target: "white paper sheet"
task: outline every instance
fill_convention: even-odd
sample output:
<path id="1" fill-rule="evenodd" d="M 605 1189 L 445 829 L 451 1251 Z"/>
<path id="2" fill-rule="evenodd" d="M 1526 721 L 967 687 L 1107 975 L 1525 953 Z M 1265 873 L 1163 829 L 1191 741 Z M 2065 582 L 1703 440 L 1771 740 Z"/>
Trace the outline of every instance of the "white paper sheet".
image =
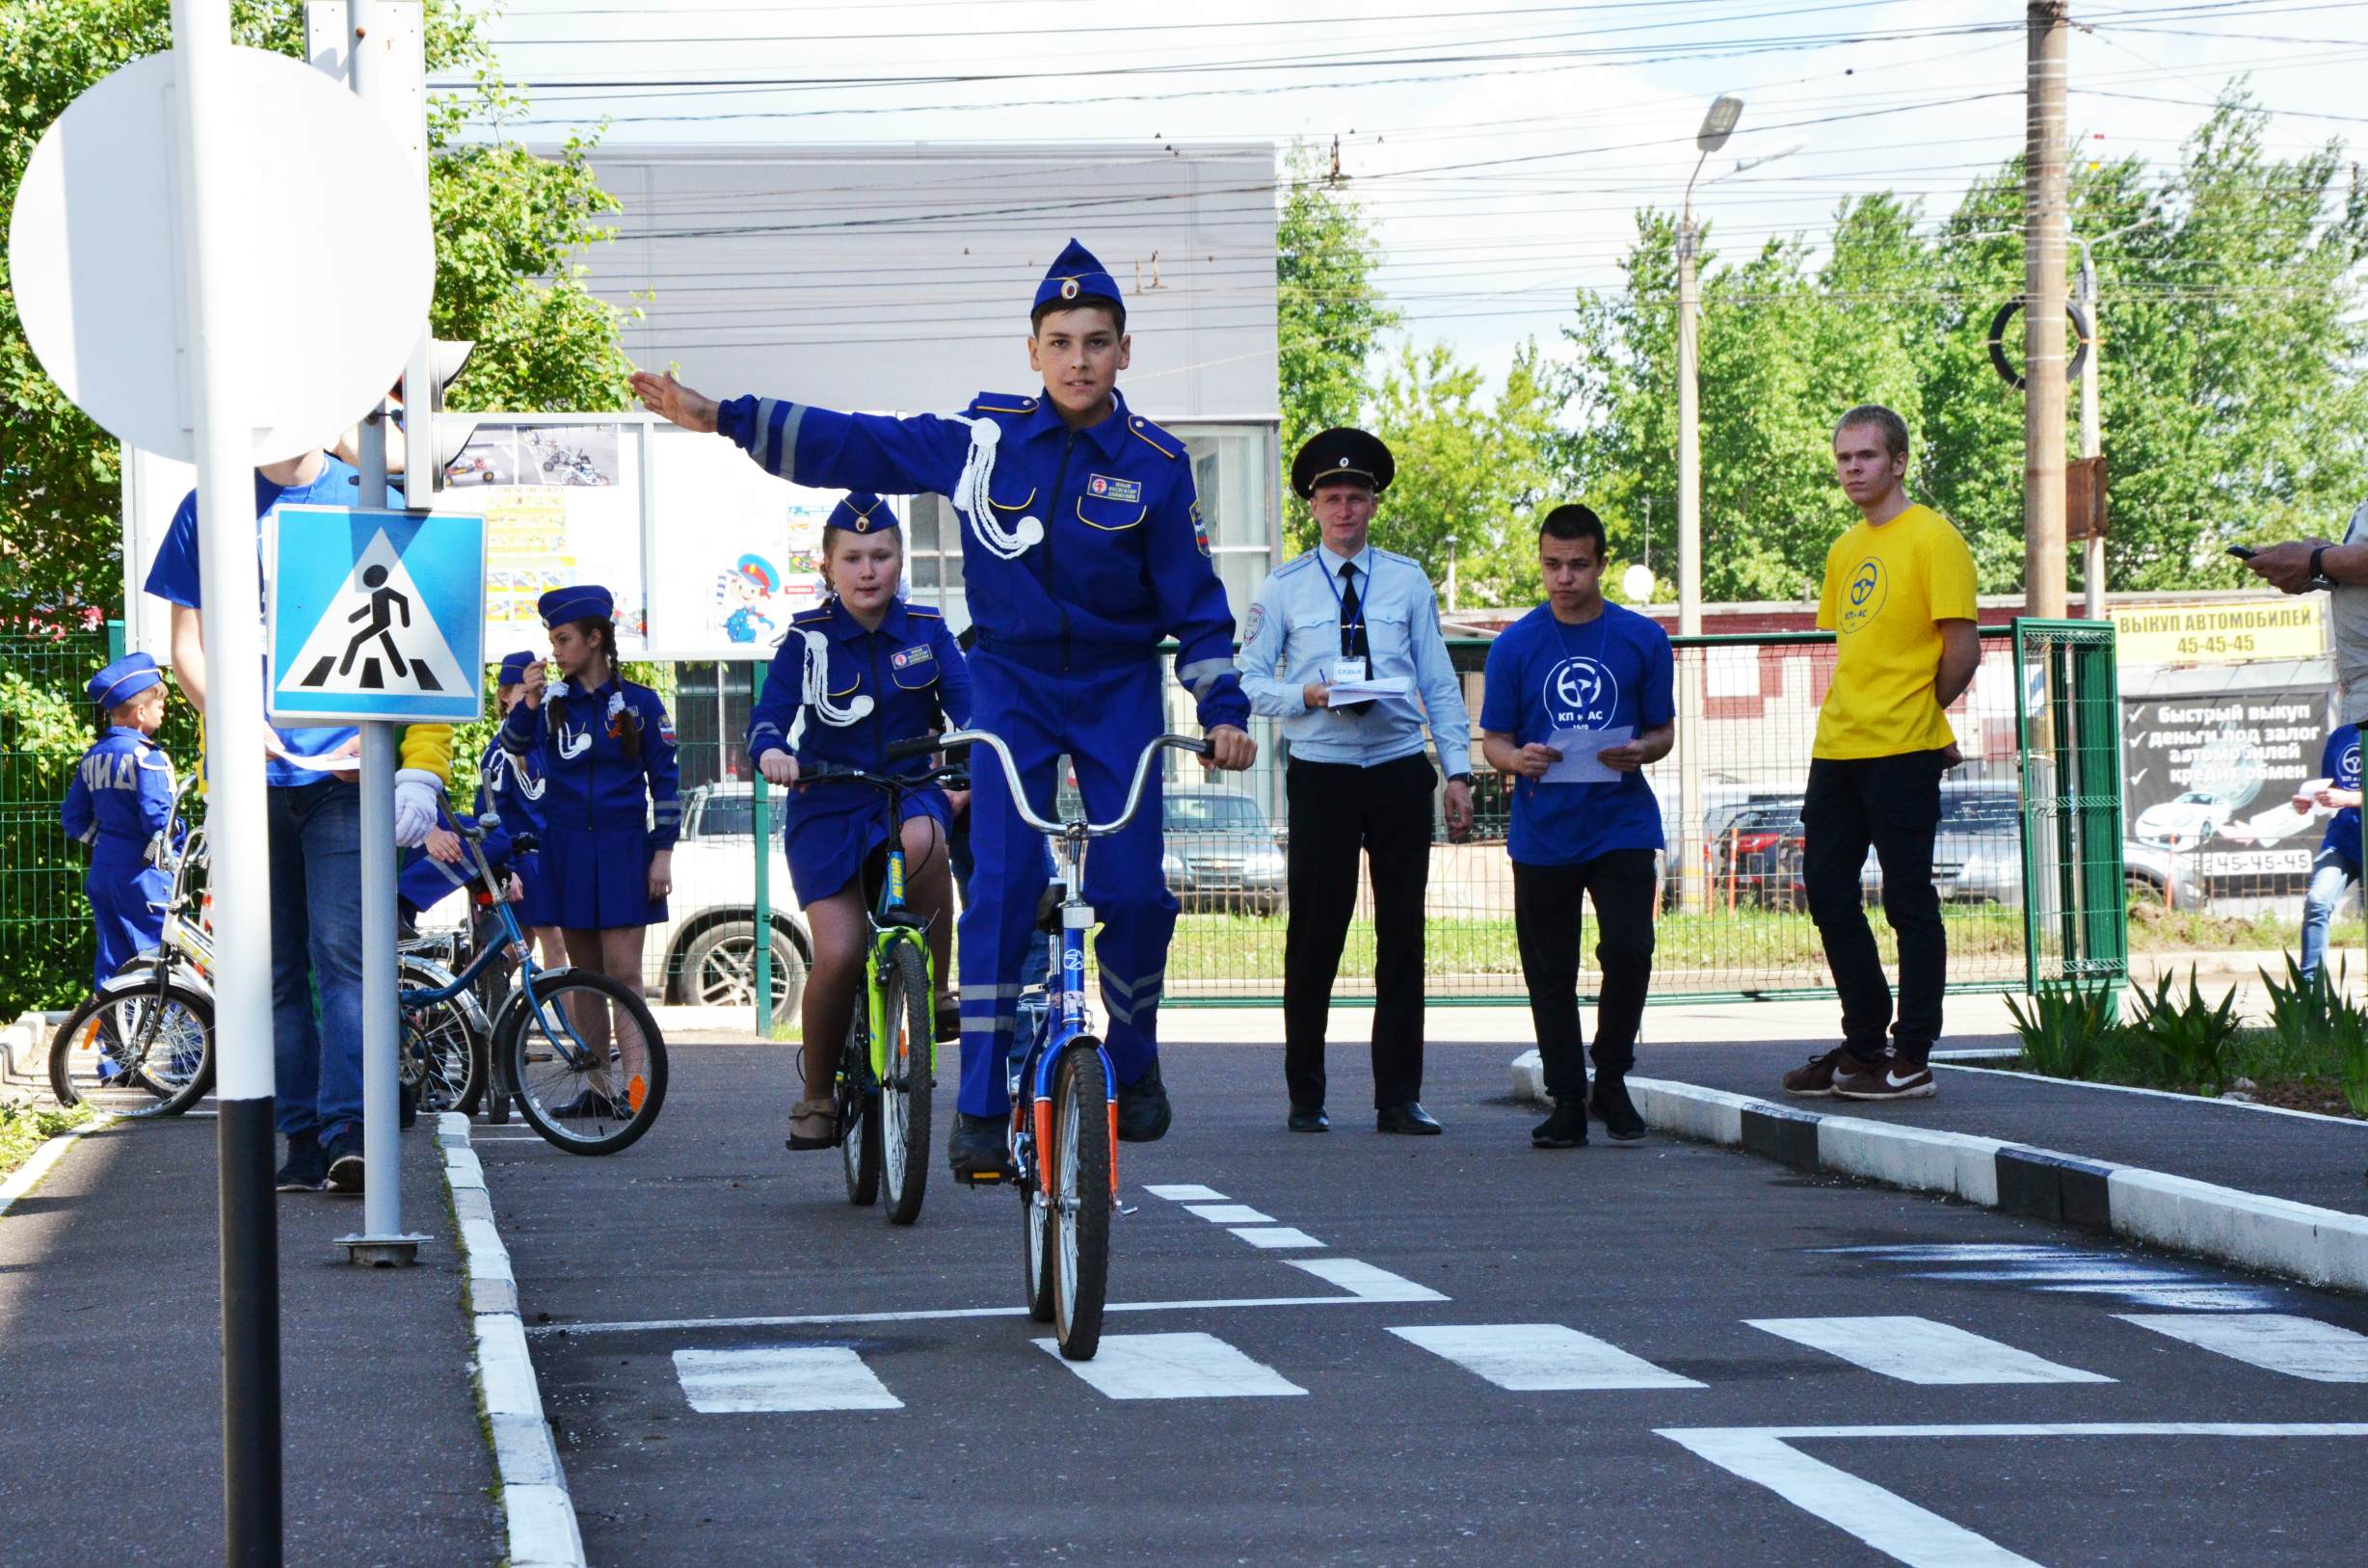
<path id="1" fill-rule="evenodd" d="M 1335 682 L 1328 687 L 1328 701 L 1334 704 L 1350 703 L 1380 698 L 1404 698 L 1411 694 L 1411 682 L 1408 678 L 1397 677 Z"/>
<path id="2" fill-rule="evenodd" d="M 1614 729 L 1556 731 L 1545 742 L 1562 754 L 1562 760 L 1551 765 L 1540 782 L 1548 784 L 1586 784 L 1617 782 L 1623 775 L 1600 761 L 1597 753 L 1634 740 L 1636 731 L 1632 726 Z"/>

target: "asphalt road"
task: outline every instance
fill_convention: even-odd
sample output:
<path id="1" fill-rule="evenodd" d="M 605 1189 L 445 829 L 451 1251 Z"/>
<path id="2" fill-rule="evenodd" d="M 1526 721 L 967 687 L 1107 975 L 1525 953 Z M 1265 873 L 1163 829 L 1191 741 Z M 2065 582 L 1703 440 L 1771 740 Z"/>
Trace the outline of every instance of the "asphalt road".
<path id="1" fill-rule="evenodd" d="M 1362 1124 L 1362 1050 L 1335 1053 L 1337 1131 L 1319 1138 L 1284 1132 L 1278 1050 L 1191 1046 L 1168 1053 L 1178 1125 L 1165 1142 L 1122 1152 L 1127 1214 L 1113 1234 L 1113 1312 L 1096 1363 L 1063 1365 L 1021 1313 L 1018 1202 L 934 1180 L 921 1223 L 902 1232 L 844 1201 L 836 1156 L 783 1151 L 791 1053 L 758 1047 L 682 1046 L 660 1126 L 625 1155 L 586 1160 L 550 1150 L 521 1127 L 475 1129 L 587 1547 L 595 1564 L 799 1561 L 889 1554 L 908 1561 L 1487 1562 L 2322 1565 L 2361 1560 L 2352 1496 L 2368 1448 L 2368 1305 L 1926 1197 L 1807 1178 L 1737 1153 L 1670 1141 L 1548 1154 L 1527 1146 L 1534 1112 L 1507 1099 L 1503 1048 L 1435 1050 L 1425 1102 L 1450 1127 L 1442 1139 L 1381 1138 Z"/>

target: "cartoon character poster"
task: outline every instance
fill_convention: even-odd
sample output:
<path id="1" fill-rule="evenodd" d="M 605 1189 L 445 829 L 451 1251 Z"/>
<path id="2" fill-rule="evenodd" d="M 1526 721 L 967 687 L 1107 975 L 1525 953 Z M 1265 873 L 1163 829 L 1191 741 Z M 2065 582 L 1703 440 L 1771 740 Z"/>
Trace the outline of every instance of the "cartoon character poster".
<path id="1" fill-rule="evenodd" d="M 821 601 L 818 555 L 822 526 L 838 494 L 785 483 L 767 474 L 728 442 L 661 426 L 654 431 L 651 569 L 651 644 L 654 655 L 681 659 L 755 659 L 771 657 L 794 615 Z"/>

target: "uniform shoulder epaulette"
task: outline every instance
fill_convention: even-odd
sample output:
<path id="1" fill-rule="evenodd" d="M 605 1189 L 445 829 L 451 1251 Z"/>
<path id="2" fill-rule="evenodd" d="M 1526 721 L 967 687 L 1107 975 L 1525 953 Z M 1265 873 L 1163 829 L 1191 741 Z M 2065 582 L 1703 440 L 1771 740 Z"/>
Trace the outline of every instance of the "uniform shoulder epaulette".
<path id="1" fill-rule="evenodd" d="M 972 416 L 983 413 L 1003 413 L 1022 414 L 1034 412 L 1040 400 L 1038 397 L 1020 394 L 1009 394 L 982 391 L 972 401 L 968 411 Z"/>
<path id="2" fill-rule="evenodd" d="M 1183 443 L 1173 435 L 1142 416 L 1130 414 L 1128 420 L 1131 433 L 1172 462 L 1183 453 Z"/>
<path id="3" fill-rule="evenodd" d="M 1372 552 L 1377 559 L 1384 559 L 1422 571 L 1420 563 L 1408 556 L 1393 551 L 1375 546 Z"/>
<path id="4" fill-rule="evenodd" d="M 943 612 L 937 608 L 917 604 L 907 603 L 904 607 L 906 615 L 910 617 L 930 620 L 943 620 Z"/>
<path id="5" fill-rule="evenodd" d="M 1315 559 L 1315 552 L 1311 550 L 1291 560 L 1277 570 L 1275 574 L 1278 578 L 1297 572 L 1308 567 Z"/>
<path id="6" fill-rule="evenodd" d="M 830 606 L 825 604 L 807 610 L 798 612 L 791 617 L 790 625 L 799 626 L 825 624 L 830 618 Z"/>

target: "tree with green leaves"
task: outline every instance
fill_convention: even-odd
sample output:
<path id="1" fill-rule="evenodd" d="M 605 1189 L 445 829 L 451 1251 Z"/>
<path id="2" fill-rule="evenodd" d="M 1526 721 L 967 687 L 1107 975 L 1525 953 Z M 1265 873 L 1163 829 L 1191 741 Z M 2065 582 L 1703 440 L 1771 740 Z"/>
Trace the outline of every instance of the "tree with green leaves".
<path id="1" fill-rule="evenodd" d="M 1383 254 L 1369 221 L 1313 146 L 1300 143 L 1286 160 L 1277 228 L 1277 331 L 1284 493 L 1288 496 L 1290 464 L 1304 440 L 1327 428 L 1356 423 L 1372 390 L 1368 365 L 1379 340 L 1399 319 L 1371 279 Z M 1287 548 L 1304 549 L 1315 535 L 1303 508 L 1285 506 Z"/>
<path id="2" fill-rule="evenodd" d="M 1553 488 L 1549 465 L 1556 405 L 1532 344 L 1518 354 L 1494 400 L 1488 399 L 1479 368 L 1459 360 L 1444 342 L 1419 348 L 1407 342 L 1384 371 L 1371 405 L 1371 429 L 1392 448 L 1397 475 L 1381 503 L 1374 529 L 1377 544 L 1416 559 L 1435 583 L 1445 583 L 1451 552 L 1458 565 L 1458 603 L 1498 603 L 1524 580 L 1535 583 L 1536 567 L 1526 518 Z"/>

